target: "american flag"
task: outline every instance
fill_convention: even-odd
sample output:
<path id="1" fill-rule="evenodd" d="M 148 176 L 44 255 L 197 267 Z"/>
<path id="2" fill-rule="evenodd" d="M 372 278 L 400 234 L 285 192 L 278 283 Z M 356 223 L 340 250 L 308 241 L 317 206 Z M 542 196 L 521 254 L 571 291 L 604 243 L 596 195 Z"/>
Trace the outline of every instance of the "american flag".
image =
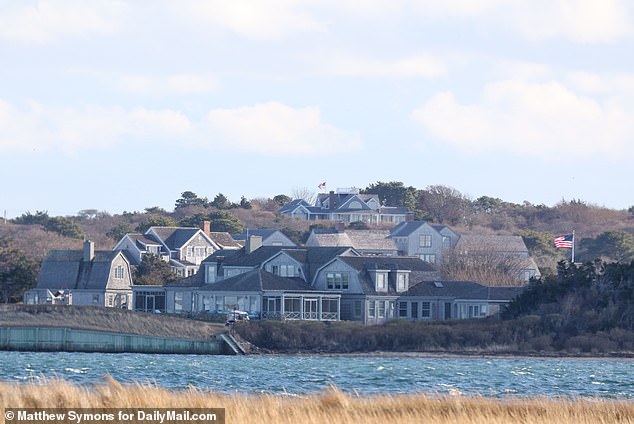
<path id="1" fill-rule="evenodd" d="M 572 234 L 569 234 L 565 235 L 559 236 L 554 239 L 554 244 L 556 248 L 571 248 L 573 247 L 574 239 L 574 235 Z"/>
<path id="2" fill-rule="evenodd" d="M 326 187 L 326 182 L 322 182 L 322 183 L 318 185 L 318 187 L 320 190 L 324 190 Z"/>

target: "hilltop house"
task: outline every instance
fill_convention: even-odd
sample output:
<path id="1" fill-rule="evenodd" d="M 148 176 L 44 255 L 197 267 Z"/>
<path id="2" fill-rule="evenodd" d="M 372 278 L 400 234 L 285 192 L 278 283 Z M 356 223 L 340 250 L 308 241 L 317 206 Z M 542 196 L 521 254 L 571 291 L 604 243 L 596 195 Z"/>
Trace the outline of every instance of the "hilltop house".
<path id="1" fill-rule="evenodd" d="M 109 307 L 128 308 L 132 297 L 132 280 L 130 264 L 127 258 L 122 251 L 95 251 L 93 241 L 85 241 L 83 250 L 54 250 L 49 252 L 42 264 L 36 287 L 24 293 L 24 304 L 53 304 L 96 305 Z"/>
<path id="2" fill-rule="evenodd" d="M 368 224 L 390 223 L 394 224 L 406 221 L 409 212 L 406 208 L 382 205 L 377 194 L 360 194 L 360 190 L 356 188 L 341 188 L 336 191 L 318 194 L 315 204 L 311 205 L 303 199 L 295 199 L 280 209 L 277 213 L 300 219 L 307 220 L 334 220 L 348 223 L 355 222 L 364 222 Z"/>
<path id="3" fill-rule="evenodd" d="M 171 268 L 177 275 L 185 277 L 196 273 L 202 261 L 208 256 L 222 248 L 227 249 L 238 249 L 242 247 L 227 233 L 210 233 L 210 221 L 203 221 L 200 228 L 192 227 L 151 227 L 143 234 L 134 233 L 126 234 L 115 246 L 113 250 L 123 250 L 130 259 L 131 263 L 136 266 L 140 264 L 144 255 L 149 254 L 157 255 L 170 264 Z"/>

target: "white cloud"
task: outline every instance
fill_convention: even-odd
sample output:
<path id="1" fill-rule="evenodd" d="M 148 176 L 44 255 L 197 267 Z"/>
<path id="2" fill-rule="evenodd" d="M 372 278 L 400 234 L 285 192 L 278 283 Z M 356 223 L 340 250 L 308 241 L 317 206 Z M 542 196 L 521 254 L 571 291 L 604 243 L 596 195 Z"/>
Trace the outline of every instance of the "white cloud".
<path id="1" fill-rule="evenodd" d="M 434 139 L 473 153 L 479 152 L 486 153 L 504 151 L 519 155 L 557 160 L 564 158 L 601 156 L 605 157 L 628 156 L 634 152 L 630 137 L 634 129 L 630 118 L 634 110 L 613 99 L 601 103 L 589 97 L 579 95 L 557 82 L 537 84 L 514 80 L 491 83 L 485 87 L 480 104 L 476 105 L 464 105 L 459 103 L 452 92 L 438 93 L 420 108 L 414 111 L 412 115 Z"/>
<path id="2" fill-rule="evenodd" d="M 282 38 L 290 34 L 305 32 L 325 32 L 325 25 L 303 9 L 306 3 L 300 0 L 234 0 L 230 1 L 218 0 L 184 0 L 177 3 L 177 10 L 191 19 L 211 24 L 231 31 L 251 39 L 274 40 Z"/>
<path id="3" fill-rule="evenodd" d="M 423 78 L 430 79 L 445 75 L 447 72 L 447 66 L 441 58 L 425 55 L 410 56 L 396 61 L 381 61 L 374 59 L 357 58 L 346 55 L 340 55 L 320 61 L 326 72 L 331 75 L 352 77 L 389 78 Z"/>
<path id="4" fill-rule="evenodd" d="M 529 39 L 543 40 L 558 37 L 562 37 L 574 42 L 584 43 L 609 42 L 628 36 L 632 33 L 632 26 L 630 10 L 625 2 L 621 0 L 522 0 L 514 10 L 512 25 Z"/>
<path id="5" fill-rule="evenodd" d="M 61 151 L 71 154 L 83 149 L 106 149 L 118 145 L 125 140 L 134 139 L 149 140 L 177 138 L 187 134 L 192 130 L 192 125 L 186 116 L 177 111 L 165 110 L 150 110 L 143 108 L 136 108 L 129 110 L 116 107 L 87 106 L 83 108 L 48 106 L 35 102 L 28 102 L 22 109 L 0 99 L 0 151 Z"/>
<path id="6" fill-rule="evenodd" d="M 118 148 L 123 143 L 133 142 L 137 143 L 176 142 L 183 146 L 279 156 L 306 155 L 328 155 L 334 152 L 349 152 L 360 148 L 361 143 L 359 135 L 332 126 L 322 120 L 319 109 L 315 107 L 296 109 L 275 102 L 234 109 L 215 109 L 210 111 L 202 121 L 195 122 L 180 111 L 164 109 L 105 107 L 93 105 L 81 108 L 48 106 L 35 102 L 29 102 L 21 108 L 0 99 L 0 152 L 57 151 L 73 154 L 81 150 L 108 149 Z"/>
<path id="7" fill-rule="evenodd" d="M 7 3 L 0 4 L 0 39 L 4 39 L 32 43 L 51 43 L 67 37 L 85 36 L 91 34 L 112 34 L 118 29 L 119 19 L 125 11 L 125 5 L 117 1 L 94 0 L 89 2 L 77 1 L 49 0 L 40 0 L 34 5 L 23 2 Z"/>
<path id="8" fill-rule="evenodd" d="M 358 135 L 332 126 L 322 121 L 319 109 L 315 107 L 296 109 L 276 102 L 235 109 L 218 109 L 208 112 L 208 122 L 210 133 L 216 138 L 209 141 L 209 147 L 223 147 L 230 150 L 237 150 L 249 153 L 272 155 L 325 155 L 353 151 L 361 147 L 361 141 Z"/>
<path id="9" fill-rule="evenodd" d="M 633 31 L 631 6 L 627 0 L 484 0 L 477 1 L 467 0 L 444 1 L 440 0 L 421 0 L 412 2 L 412 7 L 420 14 L 424 16 L 447 18 L 452 17 L 471 19 L 480 24 L 493 24 L 518 33 L 530 40 L 544 40 L 556 38 L 564 38 L 576 43 L 594 43 L 611 42 L 631 35 Z"/>
<path id="10" fill-rule="evenodd" d="M 162 77 L 135 75 L 130 75 L 121 77 L 117 85 L 120 90 L 140 94 L 156 96 L 171 95 L 181 95 L 204 94 L 215 91 L 217 85 L 216 78 L 210 75 L 204 74 L 178 74 Z"/>

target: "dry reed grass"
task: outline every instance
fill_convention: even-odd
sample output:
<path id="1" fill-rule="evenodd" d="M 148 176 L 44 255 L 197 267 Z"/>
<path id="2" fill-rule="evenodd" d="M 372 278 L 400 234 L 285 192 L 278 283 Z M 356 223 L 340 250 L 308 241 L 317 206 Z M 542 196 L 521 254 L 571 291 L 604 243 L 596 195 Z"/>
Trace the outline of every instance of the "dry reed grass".
<path id="1" fill-rule="evenodd" d="M 81 386 L 60 380 L 49 380 L 42 383 L 26 383 L 20 384 L 0 383 L 0 408 L 9 408 L 225 408 L 226 423 L 273 423 L 277 424 L 320 423 L 338 423 L 349 424 L 394 422 L 399 424 L 420 423 L 446 424 L 453 423 L 482 424 L 518 423 L 531 424 L 559 424 L 634 423 L 634 402 L 623 400 L 553 398 L 520 398 L 498 399 L 457 396 L 431 397 L 423 394 L 370 396 L 357 396 L 344 393 L 335 388 L 321 394 L 295 397 L 272 395 L 230 395 L 216 393 L 191 387 L 187 390 L 173 391 L 150 384 L 123 385 L 108 376 L 103 383 L 92 386 Z"/>

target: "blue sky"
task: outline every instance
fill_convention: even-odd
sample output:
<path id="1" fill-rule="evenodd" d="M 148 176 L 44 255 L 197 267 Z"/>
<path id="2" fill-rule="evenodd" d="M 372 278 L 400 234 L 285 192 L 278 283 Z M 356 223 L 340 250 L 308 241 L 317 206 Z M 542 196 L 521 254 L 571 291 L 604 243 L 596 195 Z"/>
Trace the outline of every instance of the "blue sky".
<path id="1" fill-rule="evenodd" d="M 634 4 L 624 0 L 399 0 L 115 1 L 0 1 L 0 209 L 10 217 L 45 209 L 52 215 L 73 215 L 86 208 L 118 213 L 159 206 L 171 211 L 183 190 L 211 199 L 220 191 L 233 201 L 313 190 L 325 180 L 329 189 L 354 186 L 362 188 L 378 181 L 399 181 L 418 188 L 436 184 L 448 185 L 473 198 L 487 195 L 513 202 L 553 205 L 562 200 L 579 199 L 595 205 L 622 210 L 634 204 L 628 186 L 634 179 Z"/>

